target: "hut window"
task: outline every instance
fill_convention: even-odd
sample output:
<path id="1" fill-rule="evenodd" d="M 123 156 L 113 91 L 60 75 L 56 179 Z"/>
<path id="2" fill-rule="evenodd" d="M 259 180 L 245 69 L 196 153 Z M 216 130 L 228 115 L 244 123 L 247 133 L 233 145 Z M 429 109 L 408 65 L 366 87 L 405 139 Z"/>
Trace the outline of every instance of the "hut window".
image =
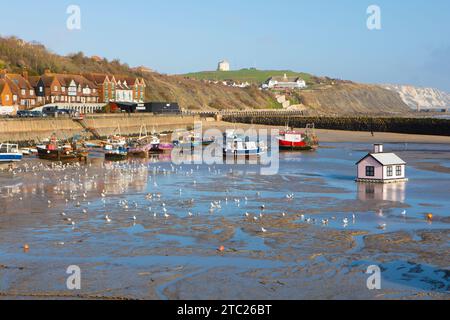
<path id="1" fill-rule="evenodd" d="M 366 176 L 370 177 L 374 177 L 375 175 L 375 167 L 373 166 L 366 166 Z"/>
<path id="2" fill-rule="evenodd" d="M 387 169 L 387 175 L 388 177 L 392 177 L 393 175 L 393 168 L 392 166 L 388 166 Z"/>
<path id="3" fill-rule="evenodd" d="M 401 166 L 397 166 L 396 169 L 396 174 L 397 176 L 401 176 L 402 174 L 402 167 Z"/>

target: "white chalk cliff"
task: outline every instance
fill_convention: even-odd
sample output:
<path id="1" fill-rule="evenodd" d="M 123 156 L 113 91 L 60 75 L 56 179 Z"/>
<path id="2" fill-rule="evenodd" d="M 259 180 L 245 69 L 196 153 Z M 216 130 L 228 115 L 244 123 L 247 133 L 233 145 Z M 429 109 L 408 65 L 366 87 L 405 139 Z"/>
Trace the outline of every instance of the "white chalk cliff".
<path id="1" fill-rule="evenodd" d="M 397 92 L 405 103 L 413 109 L 419 109 L 450 108 L 450 94 L 439 90 L 434 88 L 423 88 L 411 86 L 403 85 L 383 85 L 383 87 L 389 90 Z"/>

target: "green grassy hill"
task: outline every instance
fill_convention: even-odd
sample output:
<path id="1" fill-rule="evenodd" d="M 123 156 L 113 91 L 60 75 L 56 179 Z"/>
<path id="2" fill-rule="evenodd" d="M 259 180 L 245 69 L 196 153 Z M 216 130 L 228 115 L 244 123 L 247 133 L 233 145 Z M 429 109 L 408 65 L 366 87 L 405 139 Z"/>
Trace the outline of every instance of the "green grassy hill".
<path id="1" fill-rule="evenodd" d="M 242 70 L 228 71 L 206 71 L 202 72 L 190 73 L 182 75 L 182 76 L 193 79 L 200 80 L 231 80 L 243 82 L 248 82 L 254 84 L 260 84 L 272 76 L 282 76 L 285 74 L 290 77 L 300 77 L 308 83 L 312 83 L 312 75 L 305 73 L 294 72 L 289 70 L 268 70 L 246 69 L 240 69 Z"/>

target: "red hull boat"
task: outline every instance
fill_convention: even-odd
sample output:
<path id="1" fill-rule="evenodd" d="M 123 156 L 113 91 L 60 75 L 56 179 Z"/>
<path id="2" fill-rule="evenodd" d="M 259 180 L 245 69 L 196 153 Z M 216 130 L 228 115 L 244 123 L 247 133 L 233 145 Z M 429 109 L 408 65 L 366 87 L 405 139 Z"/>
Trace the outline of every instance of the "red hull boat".
<path id="1" fill-rule="evenodd" d="M 280 150 L 315 150 L 318 146 L 318 141 L 316 136 L 313 131 L 311 126 L 307 126 L 305 132 L 290 130 L 282 131 L 278 137 Z"/>

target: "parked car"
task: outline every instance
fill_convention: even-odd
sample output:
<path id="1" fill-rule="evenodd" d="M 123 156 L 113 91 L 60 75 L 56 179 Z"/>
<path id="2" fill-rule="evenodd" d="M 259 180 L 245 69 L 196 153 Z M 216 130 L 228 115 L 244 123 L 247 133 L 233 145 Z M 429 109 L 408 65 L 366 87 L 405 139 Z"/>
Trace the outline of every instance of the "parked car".
<path id="1" fill-rule="evenodd" d="M 60 109 L 57 107 L 44 107 L 42 110 L 42 114 L 43 112 L 44 116 L 50 116 L 54 117 L 57 116 L 72 115 L 70 114 L 74 111 L 71 110 L 65 109 Z"/>
<path id="2" fill-rule="evenodd" d="M 16 116 L 20 118 L 28 118 L 33 117 L 33 115 L 31 111 L 27 110 L 19 110 L 18 112 L 17 110 Z"/>
<path id="3" fill-rule="evenodd" d="M 39 117 L 44 117 L 46 116 L 43 112 L 39 111 L 31 111 L 32 117 L 41 118 Z"/>

